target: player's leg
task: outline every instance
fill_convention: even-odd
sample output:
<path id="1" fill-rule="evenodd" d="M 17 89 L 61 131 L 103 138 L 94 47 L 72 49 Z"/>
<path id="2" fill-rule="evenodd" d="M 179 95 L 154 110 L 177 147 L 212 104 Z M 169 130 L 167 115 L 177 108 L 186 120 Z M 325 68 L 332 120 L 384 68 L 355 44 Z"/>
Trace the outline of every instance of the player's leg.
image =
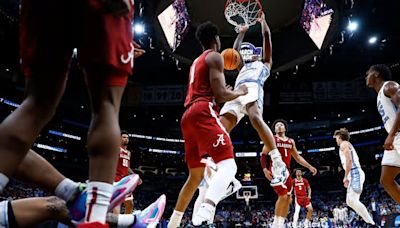
<path id="1" fill-rule="evenodd" d="M 237 117 L 231 113 L 228 112 L 220 116 L 220 118 L 221 122 L 227 131 L 229 134 L 236 125 L 237 123 Z"/>
<path id="2" fill-rule="evenodd" d="M 9 202 L 8 201 L 4 201 L 0 203 L 0 227 L 34 227 L 46 221 L 51 220 L 55 220 L 60 221 L 66 224 L 70 224 L 69 223 L 68 215 L 69 213 L 64 201 L 58 198 L 53 196 L 54 197 L 36 198 L 29 198 L 17 200 Z"/>
<path id="3" fill-rule="evenodd" d="M 64 7 L 59 5 L 55 7 L 56 3 L 49 1 L 22 1 L 20 23 L 20 48 L 23 72 L 26 77 L 26 96 L 23 102 L 17 109 L 4 119 L 0 126 L 0 192 L 8 182 L 8 177 L 12 176 L 44 126 L 47 124 L 54 114 L 57 106 L 64 92 L 66 81 L 66 75 L 68 64 L 72 51 L 65 47 L 69 43 L 64 39 L 68 39 L 64 32 L 65 27 L 60 21 L 60 26 L 54 26 L 54 21 L 50 22 L 49 18 L 59 19 L 64 11 L 56 10 Z M 60 40 L 53 38 L 60 37 Z M 51 29 L 51 35 L 48 33 Z"/>
<path id="4" fill-rule="evenodd" d="M 360 195 L 362 194 L 354 192 L 351 188 L 347 191 L 346 200 L 347 205 L 351 207 L 356 213 L 362 217 L 365 222 L 371 224 L 375 224 L 367 209 L 364 204 L 360 202 Z"/>
<path id="5" fill-rule="evenodd" d="M 88 195 L 87 202 L 86 221 L 105 223 L 106 215 L 110 201 L 113 188 L 113 182 L 117 165 L 117 160 L 119 145 L 120 130 L 119 123 L 119 109 L 122 96 L 128 75 L 125 73 L 121 73 L 109 67 L 97 65 L 99 66 L 87 66 L 84 71 L 88 84 L 92 113 L 92 118 L 88 133 L 87 142 L 87 147 L 89 154 L 89 182 L 87 186 Z M 120 84 L 113 84 L 114 79 L 123 82 Z"/>
<path id="6" fill-rule="evenodd" d="M 204 176 L 204 167 L 199 167 L 195 168 L 190 168 L 189 171 L 189 175 L 187 180 L 181 190 L 179 194 L 177 202 L 175 206 L 175 208 L 172 215 L 171 216 L 170 221 L 168 225 L 168 228 L 175 228 L 180 226 L 180 223 L 184 213 L 188 205 L 192 199 L 195 192 Z"/>
<path id="7" fill-rule="evenodd" d="M 205 194 L 207 190 L 207 187 L 205 183 L 203 184 L 205 185 L 198 188 L 199 190 L 199 194 L 194 204 L 192 216 L 192 221 L 194 217 L 197 214 L 198 210 L 203 202 L 205 197 Z"/>
<path id="8" fill-rule="evenodd" d="M 194 226 L 201 225 L 205 221 L 212 224 L 215 211 L 217 205 L 226 194 L 226 191 L 229 185 L 235 177 L 237 169 L 237 167 L 234 159 L 232 158 L 221 160 L 217 159 L 212 155 L 213 158 L 216 162 L 217 166 L 217 170 L 209 183 L 209 186 L 206 193 L 204 201 L 201 205 L 200 208 L 192 221 Z"/>
<path id="9" fill-rule="evenodd" d="M 381 174 L 380 181 L 386 191 L 392 198 L 394 200 L 398 203 L 400 203 L 400 187 L 398 183 L 396 182 L 396 178 L 400 172 L 400 168 L 394 166 L 382 165 L 382 169 Z M 392 152 L 387 152 L 390 153 L 398 153 L 394 151 L 390 151 Z"/>
<path id="10" fill-rule="evenodd" d="M 272 226 L 275 227 L 279 228 L 283 228 L 284 226 L 285 221 L 288 214 L 289 209 L 291 201 L 291 198 L 289 194 L 283 194 L 279 196 L 278 197 L 278 198 L 275 205 L 275 214 L 273 224 Z"/>
<path id="11" fill-rule="evenodd" d="M 295 200 L 295 211 L 293 217 L 293 227 L 296 228 L 297 228 L 297 225 L 300 212 L 301 208 L 299 204 L 297 202 L 297 197 Z"/>
<path id="12" fill-rule="evenodd" d="M 121 213 L 121 205 L 119 205 L 115 207 L 112 211 L 112 213 L 117 215 Z"/>
<path id="13" fill-rule="evenodd" d="M 29 183 L 44 189 L 49 192 L 54 193 L 58 197 L 59 197 L 67 202 L 74 199 L 75 194 L 78 190 L 78 186 L 79 184 L 67 178 L 63 175 L 57 170 L 48 162 L 43 158 L 35 152 L 33 150 L 29 150 L 28 154 L 24 158 L 22 162 L 18 167 L 15 173 L 14 177 L 24 182 Z"/>
<path id="14" fill-rule="evenodd" d="M 125 208 L 124 214 L 132 214 L 133 212 L 133 196 L 131 195 L 127 198 L 126 198 L 124 202 Z"/>
<path id="15" fill-rule="evenodd" d="M 312 217 L 313 209 L 311 202 L 307 207 L 306 205 L 307 213 L 305 223 L 305 224 L 310 225 L 308 224 L 312 221 Z"/>

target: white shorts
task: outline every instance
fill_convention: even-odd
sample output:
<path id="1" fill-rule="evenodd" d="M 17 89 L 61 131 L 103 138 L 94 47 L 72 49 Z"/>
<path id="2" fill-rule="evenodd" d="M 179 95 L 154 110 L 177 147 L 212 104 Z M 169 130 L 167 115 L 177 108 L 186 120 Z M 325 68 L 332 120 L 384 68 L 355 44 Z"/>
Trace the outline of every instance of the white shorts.
<path id="1" fill-rule="evenodd" d="M 381 164 L 383 166 L 389 166 L 400 167 L 400 136 L 396 136 L 396 137 L 393 144 L 394 148 L 394 150 L 385 150 L 384 153 Z"/>
<path id="2" fill-rule="evenodd" d="M 349 185 L 347 189 L 347 193 L 352 192 L 356 193 L 357 194 L 361 194 L 363 189 L 363 185 L 365 181 L 365 174 L 362 169 L 358 168 L 351 170 L 348 178 L 349 180 Z"/>
<path id="3" fill-rule="evenodd" d="M 237 124 L 244 116 L 244 115 L 248 115 L 246 108 L 246 105 L 253 102 L 256 102 L 262 113 L 263 109 L 263 102 L 264 94 L 263 87 L 259 83 L 253 82 L 249 82 L 245 83 L 242 83 L 248 87 L 248 94 L 244 96 L 241 96 L 233 100 L 226 102 L 222 108 L 219 115 L 223 115 L 228 112 L 236 116 L 237 120 Z"/>

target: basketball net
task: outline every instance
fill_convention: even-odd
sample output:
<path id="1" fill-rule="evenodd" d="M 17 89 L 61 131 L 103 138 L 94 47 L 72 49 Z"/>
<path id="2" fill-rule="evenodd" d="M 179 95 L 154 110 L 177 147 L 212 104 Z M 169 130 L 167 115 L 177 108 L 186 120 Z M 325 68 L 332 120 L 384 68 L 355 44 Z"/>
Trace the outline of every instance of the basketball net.
<path id="1" fill-rule="evenodd" d="M 225 12 L 224 10 L 225 17 L 229 23 L 235 26 L 235 30 L 238 34 L 240 25 L 248 25 L 249 27 L 257 23 L 257 19 L 261 16 L 262 10 L 262 6 L 258 0 L 227 0 L 225 7 Z"/>

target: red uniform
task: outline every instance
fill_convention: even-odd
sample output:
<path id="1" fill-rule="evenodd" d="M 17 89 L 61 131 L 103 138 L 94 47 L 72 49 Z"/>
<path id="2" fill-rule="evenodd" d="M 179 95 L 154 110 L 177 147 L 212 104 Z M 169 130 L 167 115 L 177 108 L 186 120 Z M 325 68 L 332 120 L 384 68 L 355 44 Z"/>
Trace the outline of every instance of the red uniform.
<path id="1" fill-rule="evenodd" d="M 121 147 L 120 150 L 119 157 L 116 174 L 114 181 L 117 182 L 129 174 L 130 160 L 131 156 L 131 152 Z"/>
<path id="2" fill-rule="evenodd" d="M 304 178 L 301 178 L 301 180 L 295 178 L 293 182 L 293 185 L 296 198 L 296 203 L 302 207 L 307 207 L 311 205 L 310 199 L 309 199 L 307 194 L 307 190 L 310 186 L 308 181 Z"/>
<path id="3" fill-rule="evenodd" d="M 207 155 L 211 156 L 216 163 L 222 160 L 233 158 L 233 147 L 229 136 L 219 119 L 219 109 L 215 102 L 215 98 L 212 91 L 210 82 L 209 69 L 205 60 L 206 57 L 212 50 L 207 50 L 194 61 L 190 70 L 188 91 L 184 105 L 186 109 L 182 117 L 181 124 L 181 128 L 185 144 L 185 159 L 189 168 L 203 167 L 206 165 L 200 162 L 201 158 Z"/>
<path id="4" fill-rule="evenodd" d="M 65 80 L 74 47 L 78 49 L 78 56 L 80 64 L 84 67 L 91 66 L 100 67 L 107 72 L 107 76 L 94 78 L 86 78 L 87 83 L 105 83 L 109 86 L 125 86 L 129 75 L 132 71 L 134 54 L 132 41 L 133 37 L 132 28 L 133 11 L 126 15 L 116 16 L 111 13 L 106 13 L 102 1 L 98 0 L 22 0 L 20 22 L 20 51 L 22 71 L 25 76 L 29 77 L 35 72 L 40 73 L 49 72 Z"/>
<path id="5" fill-rule="evenodd" d="M 294 147 L 294 143 L 292 139 L 288 138 L 285 139 L 287 140 L 284 140 L 280 138 L 275 135 L 274 137 L 276 144 L 277 148 L 281 155 L 283 161 L 286 165 L 289 172 L 290 173 L 291 153 L 291 152 Z M 281 186 L 275 186 L 274 189 L 276 193 L 280 196 L 287 194 L 290 194 L 292 190 L 292 179 L 290 175 L 285 183 L 287 187 L 286 189 Z M 272 166 L 272 162 L 271 161 L 270 169 L 271 171 Z"/>

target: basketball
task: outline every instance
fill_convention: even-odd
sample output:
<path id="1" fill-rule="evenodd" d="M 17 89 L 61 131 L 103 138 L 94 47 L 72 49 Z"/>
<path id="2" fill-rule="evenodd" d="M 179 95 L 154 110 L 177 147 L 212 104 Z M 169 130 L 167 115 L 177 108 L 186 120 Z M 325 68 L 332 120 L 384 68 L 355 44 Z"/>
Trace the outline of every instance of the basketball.
<path id="1" fill-rule="evenodd" d="M 221 54 L 224 60 L 224 69 L 227 70 L 233 70 L 237 69 L 241 61 L 239 52 L 232 48 L 228 48 L 230 49 L 225 49 Z"/>

